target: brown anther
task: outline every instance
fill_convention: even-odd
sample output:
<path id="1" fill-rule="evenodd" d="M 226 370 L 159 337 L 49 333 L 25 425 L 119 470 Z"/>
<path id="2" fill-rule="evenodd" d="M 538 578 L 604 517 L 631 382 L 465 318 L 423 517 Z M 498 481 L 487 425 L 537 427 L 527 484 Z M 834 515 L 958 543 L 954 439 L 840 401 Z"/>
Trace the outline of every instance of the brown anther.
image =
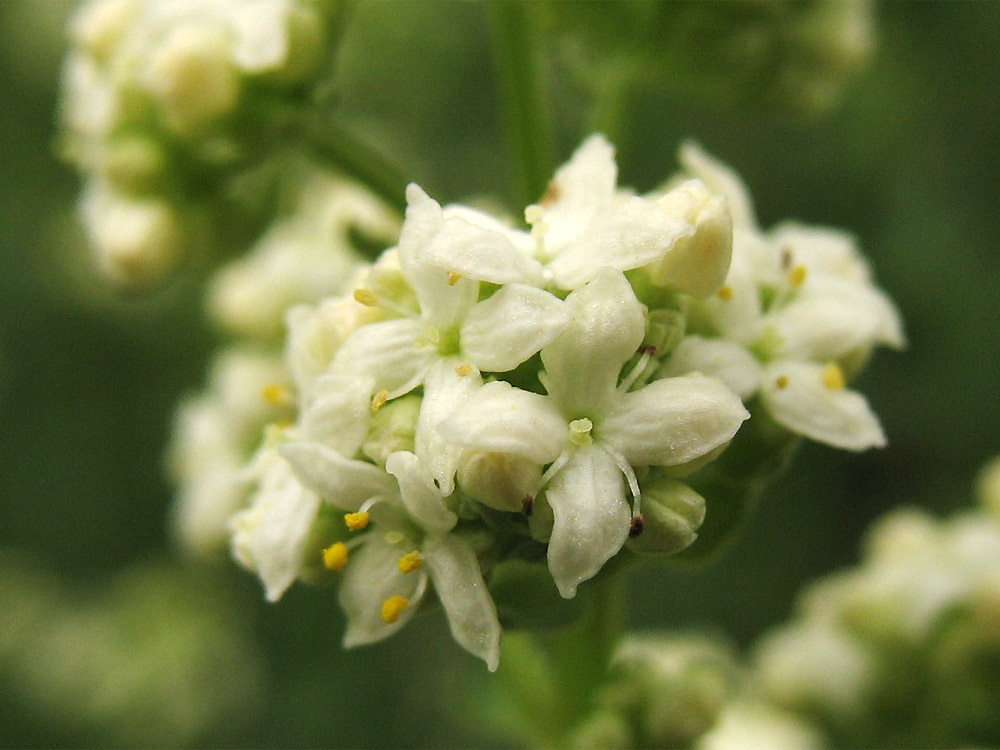
<path id="1" fill-rule="evenodd" d="M 786 388 L 789 382 L 789 378 L 784 375 L 780 375 L 776 380 L 776 386 L 780 389 Z"/>
<path id="2" fill-rule="evenodd" d="M 645 528 L 644 516 L 640 513 L 632 518 L 630 527 L 628 533 L 629 538 L 635 538 L 641 535 Z"/>
<path id="3" fill-rule="evenodd" d="M 558 200 L 561 194 L 561 189 L 555 181 L 549 181 L 546 192 L 537 203 L 543 207 L 548 207 L 557 200 Z"/>
<path id="4" fill-rule="evenodd" d="M 791 266 L 793 258 L 793 254 L 790 248 L 785 247 L 780 250 L 780 262 L 782 270 L 788 270 Z"/>
<path id="5" fill-rule="evenodd" d="M 658 353 L 658 346 L 650 345 L 640 347 L 639 352 L 642 356 L 643 355 L 647 354 L 651 356 L 656 356 Z"/>
<path id="6" fill-rule="evenodd" d="M 522 501 L 522 513 L 525 517 L 529 517 L 532 515 L 534 508 L 534 498 L 530 495 L 525 495 Z"/>

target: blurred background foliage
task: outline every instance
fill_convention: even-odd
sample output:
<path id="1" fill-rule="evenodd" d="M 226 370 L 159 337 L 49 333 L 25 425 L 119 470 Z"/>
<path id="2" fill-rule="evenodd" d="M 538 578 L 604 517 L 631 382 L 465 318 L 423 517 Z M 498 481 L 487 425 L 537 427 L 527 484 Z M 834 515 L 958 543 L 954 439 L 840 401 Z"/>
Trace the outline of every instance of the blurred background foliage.
<path id="1" fill-rule="evenodd" d="M 94 271 L 74 213 L 78 178 L 55 157 L 56 113 L 65 21 L 73 6 L 60 0 L 8 0 L 0 5 L 0 502 L 0 745 L 11 746 L 155 745 L 392 747 L 497 746 L 504 737 L 476 725 L 462 698 L 493 678 L 447 639 L 441 618 L 427 615 L 384 644 L 348 653 L 339 648 L 343 622 L 331 592 L 296 587 L 277 605 L 266 605 L 255 579 L 229 565 L 206 571 L 177 560 L 166 522 L 171 496 L 162 458 L 177 400 L 202 384 L 209 355 L 219 341 L 200 311 L 203 278 L 182 275 L 151 295 L 131 298 L 110 288 Z M 879 5 L 873 57 L 834 108 L 821 113 L 772 97 L 689 90 L 674 81 L 690 60 L 644 60 L 616 129 L 622 183 L 647 191 L 673 172 L 677 144 L 691 137 L 738 170 L 751 189 L 763 227 L 788 217 L 856 232 L 881 282 L 903 311 L 910 343 L 906 353 L 878 353 L 859 385 L 883 420 L 891 445 L 858 457 L 807 444 L 725 554 L 708 564 L 652 563 L 629 575 L 631 622 L 635 628 L 697 628 L 724 633 L 741 647 L 786 617 L 804 582 L 857 560 L 862 531 L 888 508 L 908 503 L 943 513 L 968 504 L 975 470 L 1000 450 L 998 380 L 1000 188 L 1000 59 L 1000 4 L 930 2 Z M 334 96 L 341 117 L 441 201 L 488 196 L 515 207 L 515 177 L 504 129 L 483 4 L 435 1 L 418 3 L 361 2 L 345 41 Z M 551 98 L 559 161 L 588 133 L 586 64 L 628 48 L 633 28 L 603 22 L 604 5 L 569 3 L 546 19 Z M 720 2 L 712 12 L 740 14 L 749 6 Z M 646 2 L 636 12 L 661 12 Z"/>

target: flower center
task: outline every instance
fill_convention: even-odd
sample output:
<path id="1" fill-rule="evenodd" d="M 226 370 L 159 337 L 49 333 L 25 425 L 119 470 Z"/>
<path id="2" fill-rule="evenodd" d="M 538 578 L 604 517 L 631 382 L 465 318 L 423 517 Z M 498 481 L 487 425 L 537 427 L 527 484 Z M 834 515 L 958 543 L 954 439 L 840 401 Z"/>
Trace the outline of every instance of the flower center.
<path id="1" fill-rule="evenodd" d="M 593 439 L 591 432 L 593 428 L 593 424 L 591 420 L 586 418 L 572 420 L 569 424 L 569 441 L 575 445 L 580 446 L 586 446 L 593 443 Z"/>

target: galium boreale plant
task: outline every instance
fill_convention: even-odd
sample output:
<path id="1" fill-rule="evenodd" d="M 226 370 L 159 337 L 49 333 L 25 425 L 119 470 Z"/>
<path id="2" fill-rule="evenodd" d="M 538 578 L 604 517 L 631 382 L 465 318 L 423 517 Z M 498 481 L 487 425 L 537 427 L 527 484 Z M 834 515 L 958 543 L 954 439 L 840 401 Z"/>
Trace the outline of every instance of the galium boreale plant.
<path id="1" fill-rule="evenodd" d="M 232 519 L 234 555 L 262 578 L 269 599 L 276 600 L 296 581 L 336 581 L 347 620 L 346 644 L 359 645 L 391 636 L 422 606 L 440 602 L 457 642 L 496 669 L 503 621 L 530 624 L 533 609 L 559 613 L 559 601 L 606 587 L 611 571 L 643 558 L 697 548 L 699 527 L 715 508 L 746 505 L 801 435 L 855 450 L 883 444 L 882 430 L 864 399 L 845 385 L 877 343 L 902 343 L 893 307 L 873 285 L 853 244 L 830 245 L 827 230 L 764 233 L 752 222 L 745 193 L 728 170 L 689 146 L 681 154 L 689 170 L 663 190 L 642 196 L 618 187 L 612 146 L 601 136 L 591 136 L 556 173 L 543 200 L 525 208 L 526 227 L 518 228 L 464 205 L 440 205 L 414 184 L 407 191 L 408 207 L 398 242 L 358 276 L 348 294 L 290 310 L 285 358 L 293 421 L 272 425 L 247 472 L 255 488 Z M 774 321 L 796 303 L 831 318 L 821 343 L 863 320 L 874 322 L 838 349 L 795 338 Z M 755 310 L 742 329 L 726 327 L 731 303 Z M 825 431 L 787 416 L 820 410 Z M 734 527 L 716 527 L 708 546 L 717 545 Z M 774 389 L 788 393 L 771 401 L 760 394 Z M 747 433 L 745 420 L 764 423 Z M 745 265 L 760 274 L 743 279 Z"/>

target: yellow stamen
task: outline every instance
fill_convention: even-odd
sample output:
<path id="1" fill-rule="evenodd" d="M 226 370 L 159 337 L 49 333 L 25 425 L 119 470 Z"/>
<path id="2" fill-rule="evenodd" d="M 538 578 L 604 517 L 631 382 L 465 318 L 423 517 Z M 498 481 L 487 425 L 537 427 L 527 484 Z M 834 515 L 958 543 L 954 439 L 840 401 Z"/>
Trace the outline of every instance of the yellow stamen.
<path id="1" fill-rule="evenodd" d="M 405 574 L 413 571 L 419 568 L 423 565 L 423 559 L 419 551 L 415 550 L 401 557 L 398 562 L 398 567 L 401 573 Z"/>
<path id="2" fill-rule="evenodd" d="M 352 531 L 362 530 L 368 526 L 370 519 L 370 514 L 367 512 L 359 512 L 355 513 L 348 513 L 344 515 L 345 524 Z"/>
<path id="3" fill-rule="evenodd" d="M 801 286 L 805 282 L 807 275 L 807 270 L 805 266 L 797 265 L 788 272 L 788 281 L 791 286 L 796 288 Z"/>
<path id="4" fill-rule="evenodd" d="M 465 364 L 455 365 L 454 371 L 461 377 L 464 377 L 470 374 L 471 370 L 470 366 Z"/>
<path id="5" fill-rule="evenodd" d="M 832 390 L 840 390 L 845 388 L 846 384 L 845 377 L 841 369 L 838 364 L 834 362 L 830 362 L 824 369 L 822 375 L 822 380 L 825 387 Z"/>
<path id="6" fill-rule="evenodd" d="M 776 380 L 776 386 L 780 389 L 786 388 L 789 382 L 789 378 L 784 375 L 780 375 Z"/>
<path id="7" fill-rule="evenodd" d="M 448 272 L 448 284 L 453 287 L 462 277 L 460 273 L 456 271 L 452 270 Z"/>
<path id="8" fill-rule="evenodd" d="M 365 306 L 373 307 L 378 305 L 378 299 L 376 295 L 368 289 L 359 288 L 354 290 L 353 296 L 356 301 Z"/>
<path id="9" fill-rule="evenodd" d="M 725 301 L 730 301 L 733 297 L 733 289 L 727 285 L 720 288 L 716 293 L 719 298 Z"/>
<path id="10" fill-rule="evenodd" d="M 381 610 L 381 620 L 387 624 L 391 624 L 396 622 L 401 614 L 409 604 L 408 599 L 402 596 L 394 595 L 383 602 Z"/>
<path id="11" fill-rule="evenodd" d="M 374 395 L 371 406 L 371 410 L 372 414 L 377 413 L 387 401 L 389 393 L 384 389 Z"/>
<path id="12" fill-rule="evenodd" d="M 285 385 L 281 383 L 272 383 L 265 385 L 262 389 L 261 394 L 264 400 L 269 404 L 276 407 L 284 407 L 292 404 L 292 394 L 290 389 Z"/>
<path id="13" fill-rule="evenodd" d="M 330 570 L 339 571 L 345 567 L 348 561 L 349 555 L 347 546 L 342 542 L 337 542 L 332 545 L 323 551 L 323 559 L 325 567 Z"/>

